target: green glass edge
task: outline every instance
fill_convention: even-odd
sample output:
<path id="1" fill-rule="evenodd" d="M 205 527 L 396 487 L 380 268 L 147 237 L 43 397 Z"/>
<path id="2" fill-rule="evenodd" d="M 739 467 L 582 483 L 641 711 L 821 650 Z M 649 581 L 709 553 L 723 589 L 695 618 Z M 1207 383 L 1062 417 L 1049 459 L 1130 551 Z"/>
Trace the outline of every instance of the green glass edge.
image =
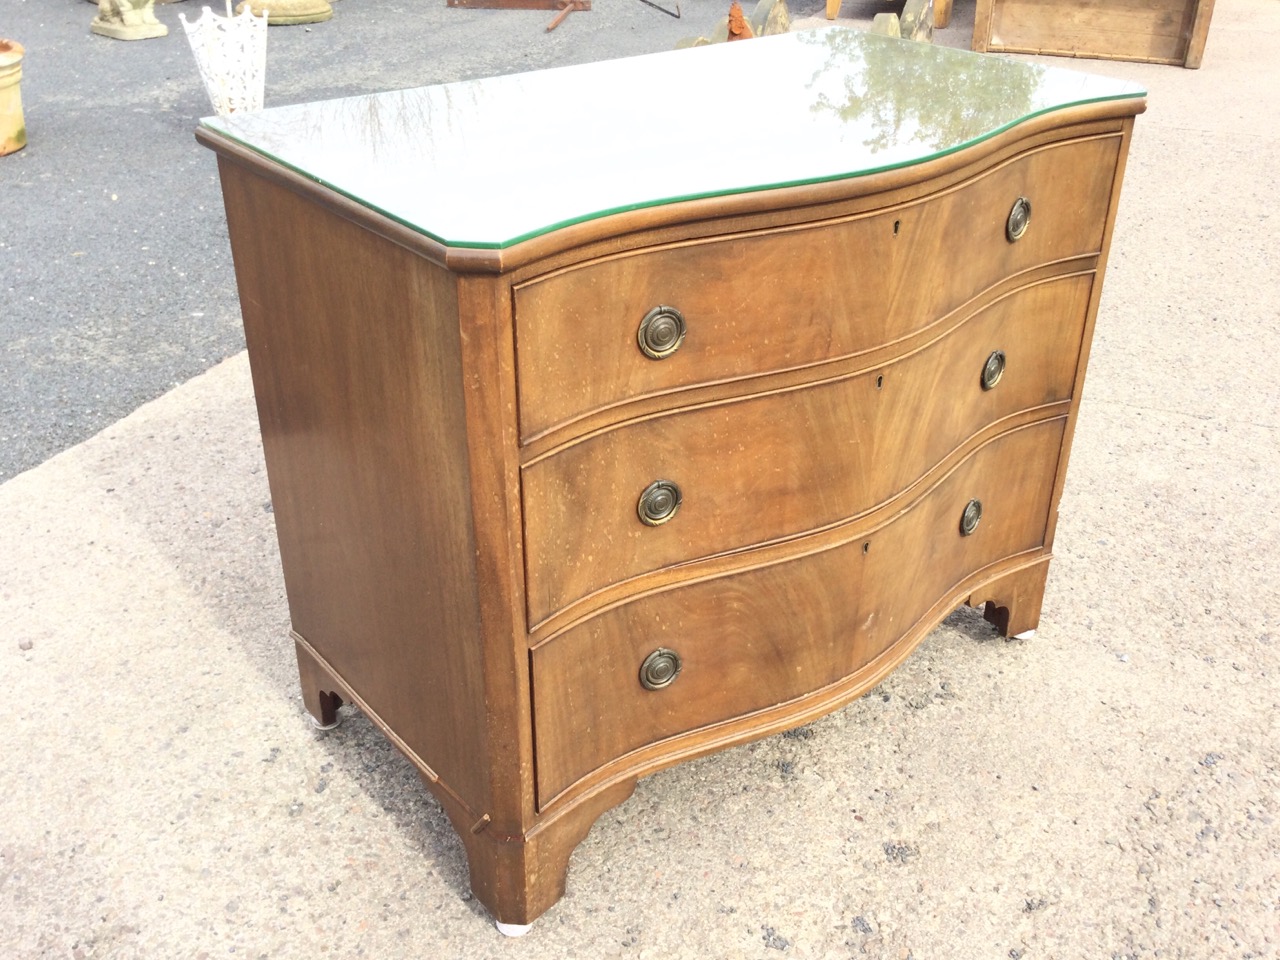
<path id="1" fill-rule="evenodd" d="M 501 242 L 483 242 L 449 241 L 382 208 L 369 203 L 354 195 L 264 151 L 202 119 L 201 125 L 347 198 L 447 247 L 462 249 L 480 249 L 503 250 L 524 242 L 580 223 L 637 210 L 729 195 L 750 193 L 858 178 L 896 169 L 901 169 L 944 157 L 982 142 L 1022 123 L 1052 112 L 1095 103 L 1146 98 L 1149 93 L 1144 89 L 1139 92 L 1092 98 L 1049 107 L 1028 114 L 970 140 L 924 157 L 850 173 L 677 196 L 605 209 L 554 223 Z"/>

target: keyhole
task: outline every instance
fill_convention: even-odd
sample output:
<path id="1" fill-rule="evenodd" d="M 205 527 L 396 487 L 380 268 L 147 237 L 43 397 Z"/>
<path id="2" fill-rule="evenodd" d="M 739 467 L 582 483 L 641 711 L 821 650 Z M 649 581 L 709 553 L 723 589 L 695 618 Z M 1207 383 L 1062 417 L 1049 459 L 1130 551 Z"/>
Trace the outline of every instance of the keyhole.
<path id="1" fill-rule="evenodd" d="M 864 542 L 862 549 L 863 554 L 865 555 L 869 553 L 870 546 L 870 542 Z"/>
<path id="2" fill-rule="evenodd" d="M 899 233 L 901 222 L 900 220 L 895 220 L 893 226 L 893 235 L 896 237 Z"/>
<path id="3" fill-rule="evenodd" d="M 882 389 L 884 379 L 882 374 L 876 377 L 876 389 L 878 390 Z"/>

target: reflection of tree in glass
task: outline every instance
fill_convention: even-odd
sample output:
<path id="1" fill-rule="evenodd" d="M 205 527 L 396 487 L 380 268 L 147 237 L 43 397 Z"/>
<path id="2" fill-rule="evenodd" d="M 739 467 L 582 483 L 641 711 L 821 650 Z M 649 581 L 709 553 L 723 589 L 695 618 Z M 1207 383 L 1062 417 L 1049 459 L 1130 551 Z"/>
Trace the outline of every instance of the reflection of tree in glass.
<path id="1" fill-rule="evenodd" d="M 434 139 L 440 132 L 452 132 L 456 120 L 478 107 L 475 88 L 460 84 L 386 92 L 276 109 L 261 114 L 247 115 L 241 126 L 256 147 L 272 154 L 287 146 L 315 157 L 318 164 L 334 151 L 359 151 L 361 165 L 375 165 L 385 156 L 392 160 L 406 156 L 431 157 Z M 304 161 L 308 158 L 294 156 L 293 163 Z M 235 125 L 228 125 L 234 135 Z"/>
<path id="2" fill-rule="evenodd" d="M 815 74 L 811 86 L 824 79 L 827 87 L 842 85 L 843 89 L 833 94 L 821 90 L 812 110 L 834 114 L 845 122 L 866 128 L 865 145 L 872 153 L 903 142 L 916 142 L 931 150 L 943 150 L 980 137 L 1027 115 L 1045 70 L 1043 66 L 981 56 L 922 43 L 842 30 L 813 31 L 811 41 L 829 46 L 828 62 Z"/>

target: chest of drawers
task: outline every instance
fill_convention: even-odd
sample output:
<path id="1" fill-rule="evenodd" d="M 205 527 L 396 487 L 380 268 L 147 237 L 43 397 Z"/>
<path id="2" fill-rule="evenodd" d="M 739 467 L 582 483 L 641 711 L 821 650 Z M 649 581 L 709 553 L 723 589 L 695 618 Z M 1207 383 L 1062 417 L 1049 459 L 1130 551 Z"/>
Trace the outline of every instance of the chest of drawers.
<path id="1" fill-rule="evenodd" d="M 628 797 L 638 777 L 683 759 L 807 722 L 872 688 L 958 603 L 977 604 L 1006 635 L 1036 627 L 1129 136 L 1144 93 L 1128 84 L 838 30 L 554 71 L 206 120 L 197 137 L 217 150 L 305 704 L 324 723 L 344 700 L 357 704 L 416 766 L 463 838 L 475 894 L 504 923 L 527 924 L 563 894 L 569 854 L 601 812 Z M 727 109 L 720 92 L 771 76 L 769 96 Z M 582 102 L 547 95 L 570 81 Z"/>

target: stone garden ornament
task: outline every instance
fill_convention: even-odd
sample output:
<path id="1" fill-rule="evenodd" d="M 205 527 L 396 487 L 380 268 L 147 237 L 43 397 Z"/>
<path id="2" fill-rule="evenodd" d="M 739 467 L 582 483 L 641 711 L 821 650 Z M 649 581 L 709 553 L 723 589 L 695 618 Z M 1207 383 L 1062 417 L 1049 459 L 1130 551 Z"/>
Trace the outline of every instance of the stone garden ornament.
<path id="1" fill-rule="evenodd" d="M 98 0 L 98 13 L 91 23 L 90 29 L 93 33 L 121 40 L 137 40 L 166 36 L 169 28 L 157 20 L 153 8 L 154 0 Z"/>

